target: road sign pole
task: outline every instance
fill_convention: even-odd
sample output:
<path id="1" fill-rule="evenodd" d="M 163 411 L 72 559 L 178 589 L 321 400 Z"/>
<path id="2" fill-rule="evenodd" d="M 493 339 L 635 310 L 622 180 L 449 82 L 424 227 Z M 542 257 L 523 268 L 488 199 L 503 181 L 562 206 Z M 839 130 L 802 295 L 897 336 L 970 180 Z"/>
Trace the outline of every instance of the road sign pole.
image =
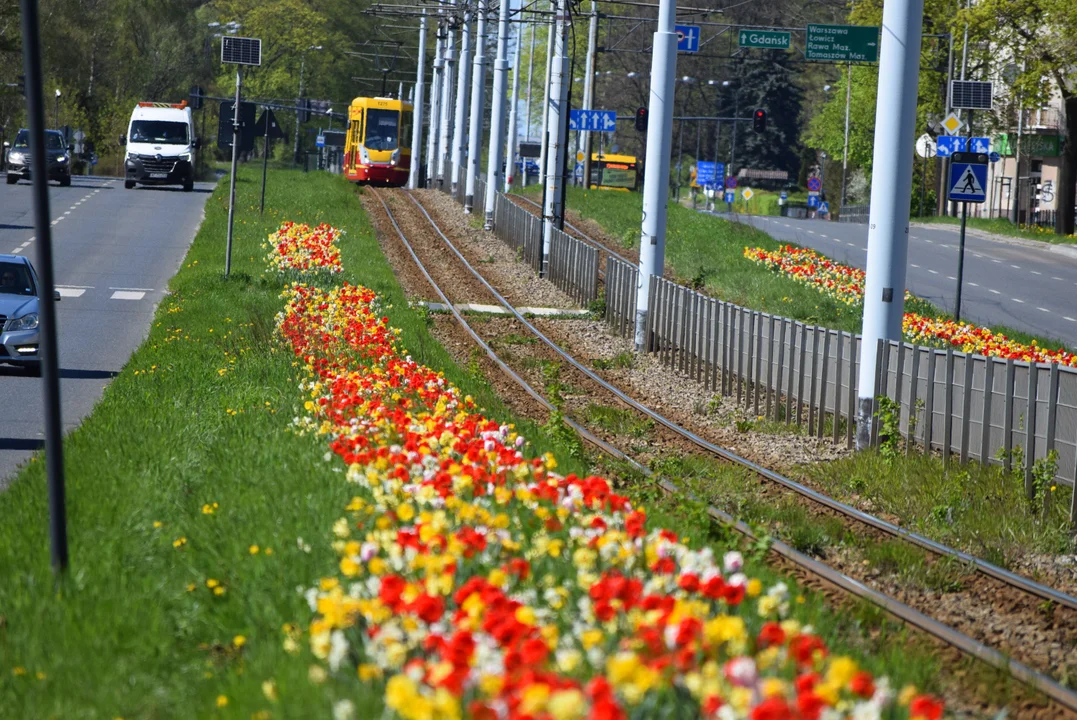
<path id="1" fill-rule="evenodd" d="M 913 147 L 909 146 L 914 136 L 924 0 L 889 0 L 884 7 L 882 25 L 887 29 L 882 38 L 875 130 L 873 165 L 875 169 L 871 195 L 858 391 L 857 447 L 861 450 L 870 446 L 873 419 L 874 399 L 881 389 L 876 386 L 876 364 L 879 340 L 901 340 L 908 242 Z"/>
<path id="2" fill-rule="evenodd" d="M 519 76 L 522 39 L 523 34 L 521 28 L 516 34 L 513 68 L 513 86 L 510 103 L 509 118 L 507 129 L 507 138 L 505 154 L 505 173 L 504 192 L 510 192 L 514 183 L 515 163 L 518 135 Z"/>
<path id="3" fill-rule="evenodd" d="M 435 48 L 433 57 L 429 111 L 426 145 L 427 151 L 425 181 L 424 187 L 432 187 L 436 173 L 436 159 L 437 139 L 439 132 L 438 124 L 440 116 L 440 97 L 442 68 L 442 26 L 440 22 L 435 28 Z M 443 11 L 439 9 L 439 14 Z"/>
<path id="4" fill-rule="evenodd" d="M 547 160 L 549 148 L 549 137 L 551 94 L 551 78 L 554 53 L 554 25 L 548 21 L 545 25 L 547 36 L 546 61 L 542 121 L 540 133 L 539 181 L 542 185 L 542 203 L 544 210 L 546 206 Z M 555 11 L 556 4 L 555 0 L 550 0 L 549 6 L 551 13 Z"/>
<path id="5" fill-rule="evenodd" d="M 38 7 L 36 0 L 22 0 L 21 5 L 25 91 L 31 150 L 32 192 L 39 280 L 40 344 L 45 430 L 45 446 L 51 561 L 54 572 L 59 575 L 66 573 L 69 558 L 66 522 L 66 503 L 63 452 L 63 433 L 58 360 L 52 247 L 45 140 L 45 115 Z"/>
<path id="6" fill-rule="evenodd" d="M 650 300 L 651 276 L 663 276 L 664 264 L 672 124 L 678 36 L 675 30 L 676 0 L 659 0 L 657 28 L 654 34 L 649 96 L 648 124 L 641 233 L 635 328 L 635 346 L 637 351 L 644 350 L 648 343 L 645 333 Z"/>
<path id="7" fill-rule="evenodd" d="M 954 316 L 955 322 L 960 322 L 961 316 L 962 291 L 963 283 L 963 272 L 966 238 L 966 229 L 968 209 L 968 202 L 963 202 L 960 228 L 959 245 L 959 255 L 958 259 L 956 296 Z"/>
<path id="8" fill-rule="evenodd" d="M 566 153 L 567 128 L 569 117 L 567 98 L 570 81 L 566 43 L 569 12 L 568 0 L 558 0 L 555 4 L 555 24 L 550 30 L 555 32 L 554 58 L 551 65 L 550 99 L 548 103 L 548 148 L 546 160 L 546 187 L 544 201 L 543 252 L 542 273 L 547 270 L 553 237 L 553 230 L 560 225 L 563 211 L 562 198 L 562 187 Z"/>
<path id="9" fill-rule="evenodd" d="M 269 115 L 270 109 L 266 106 L 263 111 L 265 122 L 265 126 L 263 142 L 263 171 L 261 187 L 260 214 L 264 214 L 265 195 L 268 157 L 269 155 L 269 145 L 270 141 L 269 132 L 270 119 Z"/>
<path id="10" fill-rule="evenodd" d="M 468 86 L 470 81 L 471 63 L 470 63 L 472 19 L 467 16 L 468 10 L 464 9 L 465 17 L 461 30 L 460 51 L 456 82 L 456 93 L 451 148 L 450 193 L 456 197 L 459 183 L 464 182 L 464 177 L 462 173 L 466 173 L 464 156 L 469 148 L 465 146 L 467 135 L 461 130 L 468 121 Z"/>
<path id="11" fill-rule="evenodd" d="M 594 110 L 594 91 L 596 64 L 596 55 L 598 20 L 597 2 L 592 0 L 588 32 L 588 45 L 583 104 L 584 109 Z M 590 132 L 580 133 L 581 142 L 580 149 L 584 154 L 583 167 L 583 188 L 590 189 L 592 143 L 592 136 Z"/>
<path id="12" fill-rule="evenodd" d="M 230 271 L 233 238 L 234 212 L 235 206 L 235 193 L 238 153 L 238 148 L 240 141 L 240 111 L 241 71 L 237 66 L 236 75 L 236 89 L 233 110 L 233 132 L 230 183 L 229 202 L 225 265 L 225 277 L 229 277 Z"/>
<path id="13" fill-rule="evenodd" d="M 842 175 L 839 214 L 846 204 L 846 197 L 848 154 L 850 123 L 851 89 L 852 80 L 851 76 L 852 72 L 852 63 L 847 64 L 847 80 L 844 125 L 844 135 L 842 159 Z"/>
<path id="14" fill-rule="evenodd" d="M 479 0 L 476 9 L 477 14 L 475 47 L 471 80 L 472 79 L 470 116 L 469 143 L 465 175 L 465 186 L 464 209 L 465 214 L 469 214 L 473 211 L 475 190 L 480 171 L 482 136 L 482 123 L 484 107 L 485 73 L 485 43 L 486 17 L 489 6 L 489 0 Z M 465 58 L 461 57 L 461 62 L 465 62 Z"/>
<path id="15" fill-rule="evenodd" d="M 409 170 L 408 189 L 414 189 L 418 188 L 422 154 L 422 130 L 424 111 L 424 90 L 425 54 L 427 27 L 426 11 L 424 8 L 420 20 L 419 39 L 416 80 L 413 99 L 413 120 L 411 144 L 411 156 L 409 164 Z"/>
<path id="16" fill-rule="evenodd" d="M 492 230 L 494 203 L 503 179 L 502 163 L 505 146 L 505 137 L 508 69 L 509 1 L 503 0 L 500 4 L 497 40 L 497 53 L 494 65 L 493 94 L 491 109 L 491 132 L 489 148 L 485 201 L 484 229 Z M 509 158 L 505 160 L 506 165 L 513 159 Z"/>
<path id="17" fill-rule="evenodd" d="M 452 101 L 452 94 L 453 72 L 457 62 L 454 52 L 454 32 L 451 28 L 447 30 L 443 45 L 443 66 L 438 140 L 436 161 L 438 186 L 444 187 L 446 171 L 446 157 L 450 151 L 450 140 L 451 134 L 450 119 L 450 108 Z M 455 0 L 450 4 L 449 12 L 454 14 L 456 5 Z M 467 62 L 466 58 L 461 58 L 459 62 Z"/>

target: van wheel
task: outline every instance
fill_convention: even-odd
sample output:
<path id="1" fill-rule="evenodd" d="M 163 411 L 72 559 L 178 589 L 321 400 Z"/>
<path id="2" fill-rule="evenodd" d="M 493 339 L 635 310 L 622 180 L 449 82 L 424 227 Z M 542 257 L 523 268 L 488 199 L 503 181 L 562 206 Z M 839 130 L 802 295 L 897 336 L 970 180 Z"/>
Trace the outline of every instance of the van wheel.
<path id="1" fill-rule="evenodd" d="M 60 186 L 65 187 L 69 187 L 72 181 L 70 175 L 65 177 L 61 178 L 59 182 Z"/>
<path id="2" fill-rule="evenodd" d="M 183 185 L 182 188 L 184 192 L 189 192 L 193 191 L 193 180 L 186 180 Z"/>
<path id="3" fill-rule="evenodd" d="M 16 175 L 8 173 L 6 177 L 6 183 L 10 185 L 18 183 L 19 177 Z"/>
<path id="4" fill-rule="evenodd" d="M 125 189 L 131 189 L 135 188 L 137 182 L 133 181 L 125 181 L 124 185 Z"/>

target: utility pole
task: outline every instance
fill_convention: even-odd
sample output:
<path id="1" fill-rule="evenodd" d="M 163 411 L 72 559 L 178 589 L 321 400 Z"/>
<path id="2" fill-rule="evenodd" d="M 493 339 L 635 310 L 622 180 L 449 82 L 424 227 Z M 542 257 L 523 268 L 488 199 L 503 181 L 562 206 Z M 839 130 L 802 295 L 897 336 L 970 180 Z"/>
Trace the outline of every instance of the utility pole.
<path id="1" fill-rule="evenodd" d="M 844 126 L 844 138 L 842 158 L 842 173 L 839 214 L 846 204 L 847 171 L 850 123 L 851 88 L 852 82 L 852 66 L 850 62 L 847 66 L 847 81 Z"/>
<path id="2" fill-rule="evenodd" d="M 447 156 L 450 152 L 451 122 L 449 111 L 452 99 L 452 89 L 453 71 L 456 61 L 454 51 L 454 31 L 451 26 L 456 18 L 450 17 L 449 24 L 443 46 L 444 52 L 444 68 L 442 82 L 438 148 L 437 149 L 437 172 L 438 186 L 444 188 Z M 456 1 L 450 2 L 450 13 L 455 13 Z"/>
<path id="3" fill-rule="evenodd" d="M 656 32 L 654 33 L 648 109 L 648 136 L 643 194 L 643 203 L 635 328 L 635 346 L 637 351 L 645 350 L 649 341 L 645 334 L 650 302 L 650 284 L 652 276 L 663 276 L 664 262 L 674 89 L 675 84 L 678 35 L 675 30 L 676 0 L 659 0 Z"/>
<path id="4" fill-rule="evenodd" d="M 457 194 L 458 183 L 462 181 L 463 161 L 463 156 L 466 151 L 467 135 L 462 131 L 467 121 L 468 84 L 470 79 L 470 64 L 468 60 L 471 51 L 470 43 L 472 24 L 472 17 L 465 5 L 464 11 L 465 15 L 461 32 L 460 55 L 460 61 L 458 65 L 452 147 L 452 163 L 450 189 L 453 196 Z"/>
<path id="5" fill-rule="evenodd" d="M 546 163 L 546 179 L 544 203 L 544 225 L 542 275 L 547 271 L 554 228 L 560 224 L 563 211 L 561 185 L 565 180 L 563 175 L 566 152 L 568 104 L 567 97 L 571 81 L 566 53 L 567 30 L 569 18 L 569 0 L 556 0 L 555 20 L 554 55 L 551 65 L 551 80 L 548 93 L 548 129 Z"/>
<path id="6" fill-rule="evenodd" d="M 240 142 L 240 111 L 241 77 L 240 67 L 236 69 L 236 87 L 233 111 L 233 132 L 230 177 L 229 203 L 226 248 L 225 269 L 225 277 L 229 277 L 230 271 L 233 238 L 234 212 L 235 206 L 235 191 L 238 155 L 238 146 Z"/>
<path id="7" fill-rule="evenodd" d="M 906 279 L 913 148 L 909 147 L 914 137 L 924 0 L 889 0 L 884 6 L 882 24 L 886 28 L 881 43 L 873 162 L 874 172 L 871 196 L 858 389 L 857 446 L 861 450 L 870 446 L 875 396 L 882 390 L 875 384 L 879 341 L 901 340 Z"/>
<path id="8" fill-rule="evenodd" d="M 437 166 L 437 139 L 439 135 L 439 129 L 438 125 L 440 114 L 443 62 L 442 54 L 443 50 L 442 35 L 444 27 L 443 23 L 439 22 L 436 31 L 436 37 L 432 78 L 427 140 L 426 181 L 425 186 L 432 187 L 435 179 Z"/>
<path id="9" fill-rule="evenodd" d="M 509 0 L 500 0 L 497 40 L 497 52 L 494 64 L 493 93 L 491 111 L 491 131 L 488 156 L 484 227 L 487 231 L 493 228 L 493 215 L 495 198 L 502 184 L 503 177 L 502 164 L 505 147 L 506 109 L 508 72 Z M 511 162 L 511 157 L 504 162 Z"/>
<path id="10" fill-rule="evenodd" d="M 554 33 L 555 27 L 553 23 L 546 23 L 547 35 L 546 69 L 545 76 L 542 123 L 541 127 L 540 142 L 539 174 L 543 189 L 543 206 L 545 209 L 546 181 L 549 133 L 549 114 L 551 99 L 551 80 L 554 46 Z M 555 0 L 550 0 L 550 6 L 551 12 L 556 7 Z"/>
<path id="11" fill-rule="evenodd" d="M 529 142 L 531 138 L 532 117 L 531 113 L 532 105 L 533 69 L 534 66 L 533 59 L 535 47 L 535 33 L 537 24 L 533 16 L 529 23 L 530 37 L 527 96 L 526 103 L 526 138 Z"/>
<path id="12" fill-rule="evenodd" d="M 583 110 L 594 110 L 594 105 L 598 17 L 597 2 L 592 0 L 588 34 L 588 46 L 586 62 L 586 74 L 584 87 Z M 590 189 L 592 146 L 592 132 L 580 132 L 580 144 L 579 148 L 583 153 L 583 188 Z"/>
<path id="13" fill-rule="evenodd" d="M 427 27 L 426 10 L 423 8 L 420 20 L 419 41 L 416 80 L 413 98 L 413 120 L 411 144 L 411 156 L 409 166 L 408 188 L 415 190 L 418 186 L 422 154 L 421 150 L 424 109 L 425 51 Z"/>
<path id="14" fill-rule="evenodd" d="M 506 170 L 504 192 L 510 192 L 514 181 L 515 159 L 518 136 L 519 73 L 522 36 L 522 32 L 517 32 L 514 53 L 515 58 L 513 64 L 513 86 L 507 133 L 506 156 L 505 166 Z"/>
<path id="15" fill-rule="evenodd" d="M 937 204 L 937 215 L 942 216 L 947 215 L 946 194 L 946 185 L 950 160 L 939 155 L 941 164 L 939 170 L 939 182 Z M 947 33 L 948 41 L 948 54 L 944 117 L 949 115 L 952 109 L 951 104 L 952 100 L 951 96 L 954 60 L 954 46 L 952 33 Z"/>
<path id="16" fill-rule="evenodd" d="M 482 123 L 484 107 L 485 73 L 485 43 L 486 17 L 489 7 L 489 0 L 478 0 L 477 9 L 476 38 L 472 79 L 469 139 L 464 204 L 464 214 L 469 214 L 473 211 L 475 190 L 480 173 L 482 138 Z"/>

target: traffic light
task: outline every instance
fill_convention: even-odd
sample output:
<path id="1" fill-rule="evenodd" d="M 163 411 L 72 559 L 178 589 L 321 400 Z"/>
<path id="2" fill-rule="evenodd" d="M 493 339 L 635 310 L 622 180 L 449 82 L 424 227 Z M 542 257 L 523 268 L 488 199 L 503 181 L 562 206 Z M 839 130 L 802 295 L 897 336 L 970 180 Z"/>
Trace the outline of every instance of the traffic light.
<path id="1" fill-rule="evenodd" d="M 17 83 L 19 94 L 25 97 L 25 76 L 20 74 L 17 78 Z"/>
<path id="2" fill-rule="evenodd" d="M 204 100 L 203 95 L 204 95 L 203 88 L 197 85 L 193 85 L 190 90 L 190 106 L 194 111 L 202 108 Z"/>
<path id="3" fill-rule="evenodd" d="M 753 126 L 755 131 L 762 132 L 766 130 L 767 115 L 765 110 L 761 109 L 755 109 L 753 116 Z"/>
<path id="4" fill-rule="evenodd" d="M 638 107 L 635 113 L 635 127 L 637 131 L 646 133 L 648 121 L 648 109 L 645 107 Z"/>
<path id="5" fill-rule="evenodd" d="M 298 106 L 297 119 L 300 124 L 307 122 L 310 120 L 312 105 L 312 101 L 309 99 L 302 99 L 298 101 Z"/>

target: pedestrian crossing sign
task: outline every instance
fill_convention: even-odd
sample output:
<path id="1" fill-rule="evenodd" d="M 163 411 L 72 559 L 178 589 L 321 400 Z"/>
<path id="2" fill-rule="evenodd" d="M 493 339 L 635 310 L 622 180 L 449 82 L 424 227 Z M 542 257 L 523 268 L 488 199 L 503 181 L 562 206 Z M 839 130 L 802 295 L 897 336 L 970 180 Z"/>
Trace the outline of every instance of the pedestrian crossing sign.
<path id="1" fill-rule="evenodd" d="M 948 198 L 952 201 L 979 203 L 986 203 L 987 167 L 988 156 L 982 153 L 958 153 L 952 154 Z"/>

